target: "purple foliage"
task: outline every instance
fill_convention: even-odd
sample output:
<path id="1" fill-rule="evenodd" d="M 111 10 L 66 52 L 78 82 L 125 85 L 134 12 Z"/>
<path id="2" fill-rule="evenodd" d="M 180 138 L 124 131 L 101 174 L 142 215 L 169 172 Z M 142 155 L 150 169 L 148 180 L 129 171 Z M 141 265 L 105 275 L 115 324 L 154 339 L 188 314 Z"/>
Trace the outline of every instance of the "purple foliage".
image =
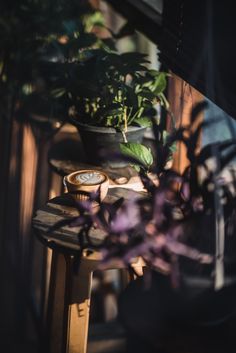
<path id="1" fill-rule="evenodd" d="M 178 257 L 187 257 L 201 263 L 210 263 L 215 259 L 209 254 L 202 253 L 188 244 L 189 229 L 187 232 L 186 224 L 193 224 L 194 220 L 214 209 L 214 194 L 217 183 L 223 187 L 222 200 L 226 201 L 225 215 L 228 209 L 235 209 L 235 192 L 229 191 L 235 188 L 235 173 L 231 172 L 230 189 L 224 176 L 220 175 L 221 169 L 216 176 L 209 168 L 207 161 L 215 157 L 210 146 L 206 146 L 199 152 L 196 148 L 199 134 L 203 125 L 199 125 L 193 132 L 190 127 L 182 128 L 174 132 L 164 146 L 157 141 L 157 151 L 162 154 L 157 156 L 157 161 L 161 161 L 161 165 L 153 168 L 159 182 L 157 186 L 149 179 L 148 174 L 141 169 L 141 178 L 147 191 L 146 197 L 132 198 L 127 201 L 121 200 L 112 205 L 104 203 L 100 205 L 98 212 L 94 213 L 91 204 L 97 195 L 92 195 L 91 201 L 81 202 L 78 205 L 80 216 L 70 221 L 71 226 L 81 226 L 86 236 L 90 247 L 95 247 L 89 238 L 89 231 L 94 225 L 106 232 L 107 236 L 99 246 L 102 250 L 103 256 L 103 267 L 115 259 L 126 265 L 130 264 L 134 258 L 141 256 L 150 267 L 167 274 L 171 273 L 173 285 L 177 285 L 179 276 Z M 190 164 L 182 176 L 173 170 L 166 170 L 165 166 L 169 156 L 169 150 L 172 143 L 180 140 L 187 148 L 187 154 Z M 231 161 L 236 151 L 234 140 L 216 146 L 221 152 L 225 152 L 221 158 L 220 162 L 223 168 Z M 197 108 L 192 115 L 192 121 L 201 109 Z M 198 173 L 203 170 L 204 179 L 200 178 Z M 227 154 L 227 150 L 230 145 L 231 151 Z"/>

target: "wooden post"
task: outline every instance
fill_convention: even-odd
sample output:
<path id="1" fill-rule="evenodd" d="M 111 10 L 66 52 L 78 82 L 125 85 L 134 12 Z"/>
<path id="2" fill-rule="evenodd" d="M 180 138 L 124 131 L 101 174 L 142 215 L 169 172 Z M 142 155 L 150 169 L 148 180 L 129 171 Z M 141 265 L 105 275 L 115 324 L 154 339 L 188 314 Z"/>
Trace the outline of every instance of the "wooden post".
<path id="1" fill-rule="evenodd" d="M 173 74 L 170 75 L 173 76 L 169 79 L 168 94 L 168 99 L 170 103 L 170 108 L 175 118 L 176 127 L 187 126 L 190 122 L 190 115 L 193 107 L 198 103 L 204 101 L 204 96 L 200 92 L 195 89 L 186 82 L 177 76 Z M 183 143 L 179 143 L 178 146 L 177 151 L 174 155 L 173 168 L 179 172 L 182 173 L 185 169 L 189 163 L 186 154 L 186 149 Z M 203 121 L 203 113 L 201 113 L 198 122 Z M 171 130 L 171 125 L 169 122 L 169 130 Z"/>

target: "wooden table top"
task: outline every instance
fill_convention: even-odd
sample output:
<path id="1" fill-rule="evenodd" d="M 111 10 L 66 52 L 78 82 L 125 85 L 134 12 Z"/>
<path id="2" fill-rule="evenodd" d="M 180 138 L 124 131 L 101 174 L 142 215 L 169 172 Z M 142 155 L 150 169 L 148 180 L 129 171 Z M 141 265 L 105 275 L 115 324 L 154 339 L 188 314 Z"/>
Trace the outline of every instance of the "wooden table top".
<path id="1" fill-rule="evenodd" d="M 49 247 L 53 248 L 58 247 L 73 251 L 79 250 L 79 247 L 77 235 L 80 229 L 79 227 L 73 227 L 65 226 L 52 232 L 47 231 L 56 223 L 61 220 L 78 215 L 78 211 L 74 206 L 73 200 L 69 194 L 64 194 L 48 201 L 46 205 L 36 211 L 36 214 L 32 221 L 32 226 L 40 240 L 43 242 Z M 104 202 L 108 203 L 112 203 L 122 197 L 125 199 L 129 199 L 132 197 L 139 197 L 146 194 L 119 187 L 109 189 L 109 190 Z M 90 233 L 91 239 L 94 243 L 100 243 L 106 235 L 104 232 L 99 229 L 93 228 Z"/>

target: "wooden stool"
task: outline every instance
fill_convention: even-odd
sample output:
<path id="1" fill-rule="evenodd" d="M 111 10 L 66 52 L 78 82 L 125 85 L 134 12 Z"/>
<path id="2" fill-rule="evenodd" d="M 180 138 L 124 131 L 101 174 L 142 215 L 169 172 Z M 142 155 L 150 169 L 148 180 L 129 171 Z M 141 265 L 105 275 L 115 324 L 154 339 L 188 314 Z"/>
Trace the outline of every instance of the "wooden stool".
<path id="1" fill-rule="evenodd" d="M 50 274 L 48 299 L 46 302 L 43 341 L 43 350 L 52 353 L 86 353 L 87 347 L 88 332 L 92 277 L 94 270 L 97 269 L 101 259 L 101 253 L 98 251 L 84 251 L 81 257 L 80 263 L 76 272 L 74 267 L 76 256 L 78 256 L 79 247 L 77 239 L 78 227 L 74 228 L 64 227 L 56 231 L 49 233 L 47 232 L 50 227 L 61 219 L 77 214 L 77 210 L 71 206 L 71 198 L 66 194 L 49 201 L 46 206 L 37 211 L 36 215 L 33 220 L 33 226 L 36 233 L 40 240 L 48 247 L 52 249 L 51 276 Z M 137 193 L 119 188 L 110 190 L 106 199 L 107 202 L 112 202 L 121 197 L 130 198 L 130 193 L 138 195 Z M 104 235 L 99 230 L 95 229 L 91 234 L 92 241 L 101 241 Z M 137 272 L 141 273 L 144 263 L 139 259 L 132 264 L 136 268 Z M 108 268 L 112 269 L 121 267 L 120 263 L 114 263 Z"/>

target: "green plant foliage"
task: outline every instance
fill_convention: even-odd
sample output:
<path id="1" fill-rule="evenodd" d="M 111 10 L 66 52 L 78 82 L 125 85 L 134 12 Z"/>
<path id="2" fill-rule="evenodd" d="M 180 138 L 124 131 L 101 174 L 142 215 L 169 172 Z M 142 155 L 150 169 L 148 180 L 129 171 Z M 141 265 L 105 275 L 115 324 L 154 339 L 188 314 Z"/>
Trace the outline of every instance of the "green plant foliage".
<path id="1" fill-rule="evenodd" d="M 103 26 L 103 19 L 102 14 L 92 8 L 87 0 L 80 1 L 68 0 L 58 0 L 54 2 L 45 0 L 13 0 L 9 2 L 3 0 L 0 4 L 0 35 L 1 39 L 0 54 L 0 88 L 1 92 L 0 101 L 0 107 L 2 112 L 6 115 L 11 115 L 15 108 L 17 101 L 22 103 L 27 92 L 27 102 L 29 102 L 29 92 L 39 92 L 53 100 L 53 104 L 56 104 L 55 97 L 57 97 L 59 105 L 62 94 L 58 94 L 59 91 L 65 90 L 64 81 L 60 78 L 65 76 L 67 72 L 66 68 L 59 64 L 66 64 L 73 61 L 73 59 L 80 56 L 80 51 L 86 48 L 103 46 L 102 40 L 97 37 L 93 32 L 94 26 Z M 24 88 L 31 87 L 30 90 Z M 106 48 L 107 44 L 103 44 Z"/>
<path id="2" fill-rule="evenodd" d="M 165 129 L 162 133 L 163 143 L 165 145 L 169 144 L 169 139 L 171 136 L 170 132 L 169 134 Z M 173 154 L 173 153 L 177 151 L 177 145 L 176 141 L 174 142 L 169 145 L 169 149 L 171 153 L 169 159 L 171 159 Z"/>
<path id="3" fill-rule="evenodd" d="M 166 102 L 163 98 L 166 85 L 166 73 L 155 70 L 150 70 L 145 66 L 148 62 L 145 54 L 135 52 L 131 52 L 120 54 L 117 51 L 101 48 L 99 49 L 91 49 L 83 51 L 83 57 L 75 61 L 70 67 L 74 66 L 67 75 L 67 94 L 71 101 L 71 105 L 74 106 L 74 118 L 82 120 L 85 123 L 98 126 L 109 126 L 126 132 L 128 126 L 134 124 L 142 126 L 149 126 L 151 123 L 151 118 L 157 114 L 155 107 L 158 103 L 166 106 Z"/>
<path id="4" fill-rule="evenodd" d="M 35 114 L 36 107 L 43 116 L 43 106 L 46 114 L 50 119 L 54 116 L 65 120 L 73 118 L 92 125 L 108 127 L 112 127 L 125 134 L 130 125 L 148 126 L 152 124 L 153 117 L 157 114 L 156 105 L 169 106 L 164 94 L 166 86 L 166 73 L 147 68 L 148 60 L 145 54 L 137 52 L 118 53 L 115 47 L 115 42 L 113 38 L 100 39 L 96 34 L 97 29 L 106 26 L 101 12 L 92 9 L 87 0 L 80 1 L 70 0 L 58 0 L 54 2 L 45 0 L 13 0 L 9 2 L 0 2 L 0 35 L 1 39 L 0 54 L 0 110 L 12 117 L 16 106 Z M 114 37 L 116 39 L 128 34 L 134 30 L 130 24 L 126 24 Z M 144 161 L 149 153 L 141 148 L 140 152 Z M 134 153 L 138 148 L 131 147 L 130 151 Z M 151 160 L 146 159 L 148 167 Z"/>
<path id="5" fill-rule="evenodd" d="M 121 143 L 120 146 L 121 152 L 125 155 L 132 158 L 138 162 L 136 164 L 134 161 L 133 166 L 139 171 L 141 167 L 141 166 L 145 168 L 145 170 L 149 170 L 153 163 L 153 156 L 150 148 L 138 143 L 129 142 L 127 143 Z M 139 165 L 138 161 L 139 162 L 141 163 Z"/>

